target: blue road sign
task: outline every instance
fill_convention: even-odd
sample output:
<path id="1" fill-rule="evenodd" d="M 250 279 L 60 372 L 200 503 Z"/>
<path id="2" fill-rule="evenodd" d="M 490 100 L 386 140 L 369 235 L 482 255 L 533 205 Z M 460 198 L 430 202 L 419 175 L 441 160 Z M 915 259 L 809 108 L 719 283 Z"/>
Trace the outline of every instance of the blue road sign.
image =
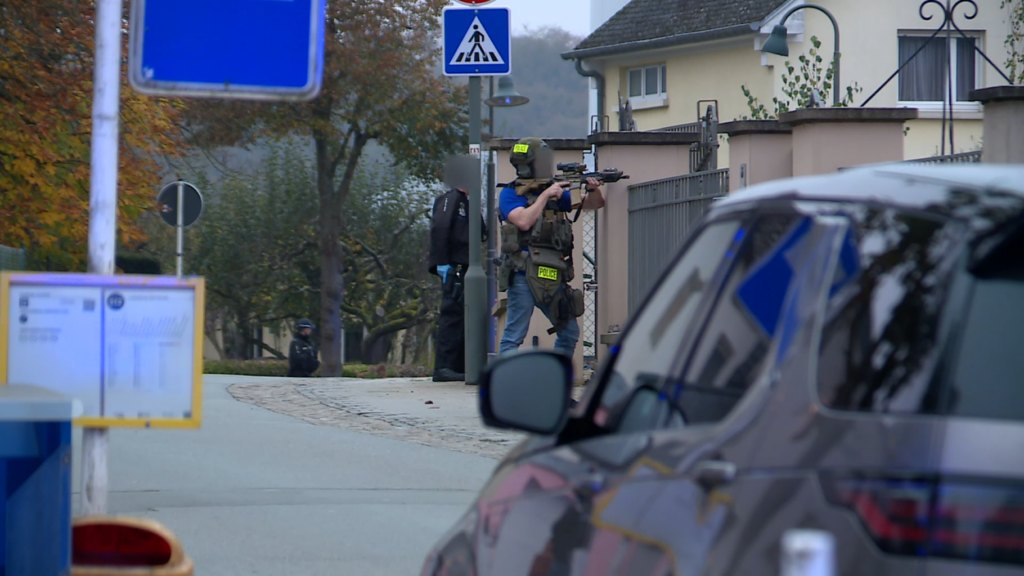
<path id="1" fill-rule="evenodd" d="M 320 91 L 323 63 L 326 0 L 133 0 L 130 27 L 129 79 L 134 89 L 145 94 L 176 97 L 191 96 L 276 100 L 309 100 Z"/>
<path id="2" fill-rule="evenodd" d="M 511 27 L 510 10 L 506 8 L 445 8 L 443 15 L 444 74 L 450 76 L 493 76 L 511 74 Z"/>

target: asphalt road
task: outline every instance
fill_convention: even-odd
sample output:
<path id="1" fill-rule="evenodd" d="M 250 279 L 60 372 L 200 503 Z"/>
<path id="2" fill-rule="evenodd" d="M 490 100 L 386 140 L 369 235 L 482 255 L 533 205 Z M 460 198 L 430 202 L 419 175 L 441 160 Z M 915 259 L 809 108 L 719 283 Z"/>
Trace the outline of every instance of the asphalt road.
<path id="1" fill-rule="evenodd" d="M 274 575 L 302 576 L 418 574 L 427 551 L 465 510 L 497 462 L 489 458 L 314 424 L 237 401 L 225 391 L 228 385 L 242 380 L 236 377 L 205 376 L 204 415 L 201 431 L 116 429 L 111 432 L 109 513 L 154 518 L 175 532 L 195 562 L 197 576 Z M 80 433 L 76 433 L 76 469 L 78 464 Z M 73 486 L 76 492 L 80 483 L 76 475 Z"/>

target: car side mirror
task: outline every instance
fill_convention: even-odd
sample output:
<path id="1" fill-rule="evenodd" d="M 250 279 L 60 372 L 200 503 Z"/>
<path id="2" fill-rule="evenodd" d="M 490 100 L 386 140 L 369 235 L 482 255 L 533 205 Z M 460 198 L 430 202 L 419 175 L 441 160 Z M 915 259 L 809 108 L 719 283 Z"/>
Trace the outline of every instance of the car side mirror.
<path id="1" fill-rule="evenodd" d="M 528 350 L 499 357 L 484 369 L 481 375 L 479 398 L 481 415 L 485 424 L 492 427 L 514 429 L 544 435 L 553 435 L 559 433 L 567 422 L 573 379 L 572 357 L 557 352 L 533 350 Z"/>

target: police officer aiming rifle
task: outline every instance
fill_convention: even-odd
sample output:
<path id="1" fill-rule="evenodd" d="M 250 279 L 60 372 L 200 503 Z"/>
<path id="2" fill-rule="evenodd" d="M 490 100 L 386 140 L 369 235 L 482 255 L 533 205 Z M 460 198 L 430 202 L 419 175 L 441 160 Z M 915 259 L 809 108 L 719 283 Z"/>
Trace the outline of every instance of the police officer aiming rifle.
<path id="1" fill-rule="evenodd" d="M 553 151 L 540 138 L 523 138 L 513 146 L 510 161 L 516 169 L 517 179 L 502 189 L 499 199 L 499 209 L 503 223 L 501 230 L 502 263 L 498 271 L 498 291 L 507 291 L 507 317 L 499 352 L 506 353 L 518 349 L 526 337 L 534 308 L 538 307 L 553 324 L 547 333 L 557 333 L 555 349 L 572 357 L 580 332 L 576 318 L 583 314 L 583 292 L 568 286 L 574 275 L 572 222 L 566 215 L 575 208 L 577 218 L 581 209 L 599 209 L 605 205 L 600 186 L 602 181 L 615 181 L 625 177 L 618 171 L 589 173 L 578 164 L 564 164 L 557 167 L 567 174 L 556 177 Z M 586 193 L 575 199 L 571 189 L 573 185 L 585 187 Z"/>

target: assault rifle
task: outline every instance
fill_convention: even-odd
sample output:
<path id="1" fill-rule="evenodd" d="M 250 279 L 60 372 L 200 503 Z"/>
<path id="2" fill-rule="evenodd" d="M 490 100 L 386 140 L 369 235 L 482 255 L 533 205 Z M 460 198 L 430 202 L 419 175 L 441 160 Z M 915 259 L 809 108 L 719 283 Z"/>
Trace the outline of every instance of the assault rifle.
<path id="1" fill-rule="evenodd" d="M 596 172 L 588 172 L 588 167 L 584 164 L 576 162 L 570 163 L 559 163 L 556 167 L 561 174 L 556 175 L 553 182 L 563 182 L 567 181 L 573 184 L 569 187 L 577 186 L 584 190 L 584 184 L 588 178 L 593 178 L 602 183 L 612 183 L 617 182 L 623 179 L 630 179 L 622 171 L 611 168 Z M 581 203 L 571 221 L 576 222 L 579 218 L 583 207 Z"/>
<path id="2" fill-rule="evenodd" d="M 544 187 L 546 187 L 557 182 L 569 182 L 573 183 L 574 187 L 581 187 L 584 182 L 589 178 L 593 178 L 602 183 L 612 183 L 617 182 L 623 179 L 627 179 L 631 178 L 620 170 L 610 168 L 597 172 L 588 172 L 585 164 L 575 162 L 571 163 L 560 163 L 556 165 L 557 170 L 561 173 L 548 180 Z M 511 184 L 499 183 L 498 187 L 505 187 Z"/>
<path id="3" fill-rule="evenodd" d="M 589 178 L 593 178 L 602 183 L 612 183 L 631 178 L 620 170 L 610 168 L 595 172 L 587 172 L 588 168 L 584 163 L 574 162 L 570 163 L 559 163 L 556 167 L 560 174 L 558 174 L 541 187 L 539 185 L 538 190 L 546 187 L 557 182 L 571 182 L 570 188 L 578 187 L 583 189 L 585 181 Z M 572 222 L 575 222 L 579 218 L 582 208 L 582 203 L 577 210 Z M 510 184 L 497 184 L 502 188 Z"/>
<path id="4" fill-rule="evenodd" d="M 561 174 L 557 175 L 554 180 L 559 181 L 582 182 L 589 178 L 593 178 L 603 183 L 612 183 L 620 181 L 622 179 L 629 179 L 629 175 L 624 175 L 622 171 L 611 168 L 596 172 L 588 172 L 588 167 L 584 164 L 576 162 L 570 163 L 559 163 L 556 167 Z"/>

